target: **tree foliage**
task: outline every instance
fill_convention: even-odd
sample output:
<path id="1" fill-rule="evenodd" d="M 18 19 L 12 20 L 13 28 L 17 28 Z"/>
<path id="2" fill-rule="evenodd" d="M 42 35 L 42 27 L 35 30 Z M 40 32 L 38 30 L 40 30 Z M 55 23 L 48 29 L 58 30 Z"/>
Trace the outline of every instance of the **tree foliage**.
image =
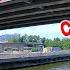
<path id="1" fill-rule="evenodd" d="M 7 41 L 15 43 L 17 42 L 18 44 L 18 42 L 22 43 L 26 43 L 30 42 L 34 43 L 32 42 L 36 43 L 40 43 L 44 44 L 45 47 L 59 47 L 63 49 L 70 49 L 70 38 L 65 38 L 61 39 L 57 38 L 54 38 L 54 40 L 49 39 L 45 38 L 41 38 L 38 34 L 38 36 L 34 35 L 29 35 L 29 36 L 26 34 L 17 38 L 13 38 Z"/>

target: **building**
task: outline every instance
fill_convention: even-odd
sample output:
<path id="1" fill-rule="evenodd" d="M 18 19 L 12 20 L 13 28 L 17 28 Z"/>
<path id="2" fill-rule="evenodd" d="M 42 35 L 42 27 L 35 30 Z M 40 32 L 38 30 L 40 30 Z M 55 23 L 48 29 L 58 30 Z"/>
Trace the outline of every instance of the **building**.
<path id="1" fill-rule="evenodd" d="M 43 44 L 35 43 L 31 44 L 33 43 L 23 44 L 25 43 L 0 43 L 0 52 L 9 51 L 7 52 L 18 51 L 32 51 L 32 49 L 33 47 L 37 49 L 36 52 L 44 51 L 43 50 L 43 46 L 44 48 Z"/>

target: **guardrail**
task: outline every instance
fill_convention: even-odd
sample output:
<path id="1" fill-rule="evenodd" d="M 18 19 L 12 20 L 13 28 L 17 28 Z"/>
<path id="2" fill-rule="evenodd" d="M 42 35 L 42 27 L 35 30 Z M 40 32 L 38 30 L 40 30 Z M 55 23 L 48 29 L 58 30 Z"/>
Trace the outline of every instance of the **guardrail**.
<path id="1" fill-rule="evenodd" d="M 29 57 L 33 57 L 44 56 L 48 56 L 57 55 L 61 55 L 70 54 L 70 50 L 60 50 L 62 51 L 57 51 L 45 53 L 41 52 L 26 52 L 28 53 L 23 52 L 19 53 L 18 51 L 18 53 L 14 52 L 8 52 L 0 53 L 0 59 L 5 59 L 16 58 L 20 58 Z"/>

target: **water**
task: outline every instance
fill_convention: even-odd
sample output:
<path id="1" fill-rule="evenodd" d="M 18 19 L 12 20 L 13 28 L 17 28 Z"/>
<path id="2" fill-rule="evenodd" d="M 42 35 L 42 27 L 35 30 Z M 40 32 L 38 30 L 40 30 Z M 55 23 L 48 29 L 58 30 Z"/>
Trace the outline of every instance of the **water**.
<path id="1" fill-rule="evenodd" d="M 66 62 L 61 62 L 49 64 L 42 65 L 30 67 L 18 69 L 15 70 L 70 70 L 70 61 L 64 61 Z"/>

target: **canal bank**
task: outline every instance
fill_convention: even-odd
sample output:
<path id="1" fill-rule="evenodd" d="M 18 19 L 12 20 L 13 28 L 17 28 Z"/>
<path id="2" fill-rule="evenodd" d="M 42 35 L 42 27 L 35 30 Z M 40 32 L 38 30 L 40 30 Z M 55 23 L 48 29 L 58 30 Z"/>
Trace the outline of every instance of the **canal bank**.
<path id="1" fill-rule="evenodd" d="M 70 61 L 70 53 L 66 53 L 66 52 L 62 54 L 61 52 L 59 53 L 58 51 L 58 54 L 54 53 L 50 54 L 52 53 L 47 54 L 45 53 L 34 53 L 30 55 L 30 58 L 29 56 L 27 57 L 20 57 L 16 58 L 18 57 L 14 58 L 4 59 L 0 59 L 0 70 L 5 69 L 13 69 L 26 67 L 38 65 L 46 64 L 58 62 L 66 61 Z M 18 56 L 20 56 L 19 54 Z M 36 55 L 37 54 L 39 55 Z M 12 54 L 12 56 L 13 56 L 13 55 Z M 35 56 L 33 56 L 33 55 L 34 55 Z M 32 55 L 32 56 L 31 56 L 31 55 Z"/>
<path id="2" fill-rule="evenodd" d="M 65 61 L 63 62 L 53 63 L 47 64 L 36 66 L 23 68 L 13 69 L 16 70 L 70 70 L 70 61 Z"/>

